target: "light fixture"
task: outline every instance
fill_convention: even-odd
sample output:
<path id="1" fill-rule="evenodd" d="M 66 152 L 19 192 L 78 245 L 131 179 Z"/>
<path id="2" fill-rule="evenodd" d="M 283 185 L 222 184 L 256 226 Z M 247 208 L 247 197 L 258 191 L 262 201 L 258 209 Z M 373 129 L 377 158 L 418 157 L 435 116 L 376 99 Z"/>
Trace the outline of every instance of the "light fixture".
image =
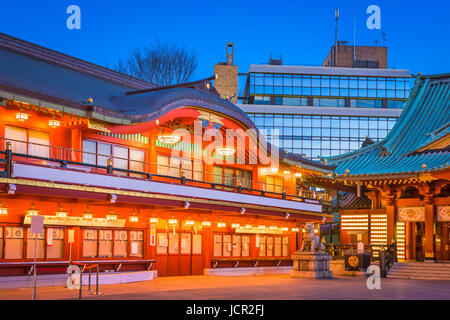
<path id="1" fill-rule="evenodd" d="M 318 229 L 314 229 L 315 234 L 316 233 L 319 233 L 319 230 Z"/>
<path id="2" fill-rule="evenodd" d="M 285 175 L 290 175 L 291 173 L 291 171 L 289 170 L 284 170 L 283 173 Z"/>
<path id="3" fill-rule="evenodd" d="M 159 218 L 154 217 L 150 218 L 150 223 L 158 223 L 158 219 Z"/>
<path id="4" fill-rule="evenodd" d="M 174 225 L 178 223 L 177 219 L 169 219 L 168 222 L 168 224 L 173 224 Z"/>
<path id="5" fill-rule="evenodd" d="M 203 221 L 202 224 L 204 226 L 211 226 L 211 222 L 209 221 Z"/>
<path id="6" fill-rule="evenodd" d="M 139 221 L 139 217 L 137 216 L 130 216 L 129 219 L 130 222 L 138 222 Z"/>
<path id="7" fill-rule="evenodd" d="M 299 228 L 292 228 L 292 232 L 299 232 Z"/>
<path id="8" fill-rule="evenodd" d="M 190 202 L 186 201 L 184 203 L 184 209 L 186 209 L 186 210 L 190 208 Z"/>
<path id="9" fill-rule="evenodd" d="M 293 175 L 297 178 L 301 178 L 302 177 L 302 173 L 298 172 L 297 172 Z"/>
<path id="10" fill-rule="evenodd" d="M 82 214 L 84 220 L 92 220 L 93 218 L 93 213 L 90 211 L 89 206 L 90 205 L 87 205 L 86 210 L 83 214 L 83 216 Z"/>
<path id="11" fill-rule="evenodd" d="M 251 229 L 253 226 L 249 224 L 248 225 L 247 224 L 245 228 L 247 229 Z"/>
<path id="12" fill-rule="evenodd" d="M 106 216 L 106 219 L 109 221 L 117 221 L 118 217 L 115 213 L 114 215 L 114 210 L 110 210 L 110 214 Z"/>
<path id="13" fill-rule="evenodd" d="M 158 140 L 162 143 L 168 144 L 170 145 L 178 143 L 181 139 L 181 136 L 172 134 L 165 134 L 163 133 L 158 136 Z"/>
<path id="14" fill-rule="evenodd" d="M 276 226 L 270 226 L 269 229 L 272 230 L 276 230 L 279 228 Z"/>
<path id="15" fill-rule="evenodd" d="M 232 228 L 237 229 L 235 228 L 240 228 L 240 224 L 236 223 L 234 223 L 233 225 L 232 223 Z"/>
<path id="16" fill-rule="evenodd" d="M 242 215 L 245 214 L 246 210 L 243 206 L 241 209 L 241 212 L 240 212 Z"/>
<path id="17" fill-rule="evenodd" d="M 32 203 L 30 208 L 27 210 L 26 211 L 27 216 L 36 216 L 38 215 L 40 210 L 37 210 L 34 205 L 34 203 Z"/>
<path id="18" fill-rule="evenodd" d="M 259 229 L 263 230 L 267 228 L 266 227 L 265 225 L 259 225 L 258 228 Z"/>
<path id="19" fill-rule="evenodd" d="M 61 218 L 66 218 L 67 216 L 67 212 L 63 210 L 63 208 L 60 204 L 57 212 L 56 210 L 56 217 Z"/>
<path id="20" fill-rule="evenodd" d="M 7 208 L 3 206 L 2 202 L 0 200 L 0 216 L 6 216 L 8 212 L 8 209 Z"/>
<path id="21" fill-rule="evenodd" d="M 271 171 L 272 173 L 276 173 L 280 170 L 276 167 L 271 167 Z"/>
<path id="22" fill-rule="evenodd" d="M 286 213 L 285 216 L 286 219 L 289 219 L 290 215 L 290 213 Z"/>
<path id="23" fill-rule="evenodd" d="M 196 223 L 192 220 L 187 220 L 186 219 L 185 224 L 191 226 L 195 224 Z"/>
<path id="24" fill-rule="evenodd" d="M 16 120 L 23 122 L 29 119 L 29 114 L 28 114 L 24 112 L 20 111 L 21 112 L 16 113 Z"/>
<path id="25" fill-rule="evenodd" d="M 218 155 L 223 156 L 230 156 L 234 154 L 235 154 L 236 150 L 232 147 L 217 147 L 215 150 Z"/>
<path id="26" fill-rule="evenodd" d="M 288 231 L 288 228 L 287 227 L 283 227 L 282 226 L 281 231 Z"/>
<path id="27" fill-rule="evenodd" d="M 61 121 L 60 121 L 56 119 L 50 119 L 49 122 L 49 126 L 53 128 L 59 128 L 61 125 Z"/>
<path id="28" fill-rule="evenodd" d="M 117 215 L 113 214 L 109 215 L 107 215 L 106 218 L 108 221 L 117 221 L 118 217 Z"/>
<path id="29" fill-rule="evenodd" d="M 222 228 L 226 227 L 226 223 L 222 222 L 218 222 L 217 225 L 218 228 Z"/>

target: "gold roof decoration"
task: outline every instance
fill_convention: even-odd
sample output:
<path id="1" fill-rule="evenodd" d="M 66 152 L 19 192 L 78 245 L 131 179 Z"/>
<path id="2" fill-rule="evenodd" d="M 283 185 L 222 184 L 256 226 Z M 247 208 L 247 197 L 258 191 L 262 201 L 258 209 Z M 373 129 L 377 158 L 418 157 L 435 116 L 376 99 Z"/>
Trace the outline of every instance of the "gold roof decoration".
<path id="1" fill-rule="evenodd" d="M 103 132 L 107 132 L 109 133 L 110 131 L 106 126 L 104 122 L 92 119 L 88 119 L 88 128 L 91 129 Z"/>

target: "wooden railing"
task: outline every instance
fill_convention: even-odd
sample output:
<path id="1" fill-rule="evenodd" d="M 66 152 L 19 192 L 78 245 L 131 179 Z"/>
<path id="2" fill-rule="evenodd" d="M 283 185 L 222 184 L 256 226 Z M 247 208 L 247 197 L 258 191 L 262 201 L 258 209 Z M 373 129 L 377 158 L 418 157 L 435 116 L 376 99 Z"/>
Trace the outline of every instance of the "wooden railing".
<path id="1" fill-rule="evenodd" d="M 59 165 L 60 167 L 85 168 L 93 170 L 97 173 L 114 174 L 129 176 L 151 180 L 161 180 L 176 183 L 200 186 L 243 193 L 251 193 L 271 197 L 297 201 L 313 200 L 328 206 L 331 201 L 331 197 L 325 193 L 286 187 L 243 178 L 219 175 L 202 171 L 182 170 L 178 167 L 117 157 L 101 154 L 31 143 L 9 139 L 0 138 L 0 168 L 3 167 L 4 171 L 0 171 L 0 177 L 11 177 L 12 169 L 12 161 L 36 162 L 46 165 Z M 120 161 L 131 163 L 142 170 L 133 170 L 113 166 Z M 99 165 L 97 161 L 87 161 L 91 159 L 99 159 L 105 164 Z M 160 174 L 161 170 L 167 174 Z M 174 171 L 177 174 L 169 174 Z M 78 161 L 73 159 L 83 159 Z"/>

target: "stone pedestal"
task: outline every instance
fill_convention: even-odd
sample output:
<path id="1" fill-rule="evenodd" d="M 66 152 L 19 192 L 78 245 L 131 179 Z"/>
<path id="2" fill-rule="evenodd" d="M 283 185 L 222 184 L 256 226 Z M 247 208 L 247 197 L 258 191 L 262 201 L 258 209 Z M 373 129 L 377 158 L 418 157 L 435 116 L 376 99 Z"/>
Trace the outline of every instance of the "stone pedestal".
<path id="1" fill-rule="evenodd" d="M 321 252 L 304 252 L 296 251 L 292 257 L 293 261 L 293 269 L 289 275 L 293 278 L 304 278 L 327 279 L 331 279 L 333 276 L 333 272 L 329 268 L 331 257 L 329 254 Z"/>

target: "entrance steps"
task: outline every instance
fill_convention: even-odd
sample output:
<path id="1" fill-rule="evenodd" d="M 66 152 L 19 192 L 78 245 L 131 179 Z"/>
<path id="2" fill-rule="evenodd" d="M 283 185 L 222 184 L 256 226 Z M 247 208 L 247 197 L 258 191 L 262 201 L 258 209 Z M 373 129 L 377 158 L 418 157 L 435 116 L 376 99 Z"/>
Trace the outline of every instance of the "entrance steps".
<path id="1" fill-rule="evenodd" d="M 450 262 L 396 262 L 387 274 L 387 278 L 408 279 L 433 280 L 439 280 L 450 281 Z"/>

